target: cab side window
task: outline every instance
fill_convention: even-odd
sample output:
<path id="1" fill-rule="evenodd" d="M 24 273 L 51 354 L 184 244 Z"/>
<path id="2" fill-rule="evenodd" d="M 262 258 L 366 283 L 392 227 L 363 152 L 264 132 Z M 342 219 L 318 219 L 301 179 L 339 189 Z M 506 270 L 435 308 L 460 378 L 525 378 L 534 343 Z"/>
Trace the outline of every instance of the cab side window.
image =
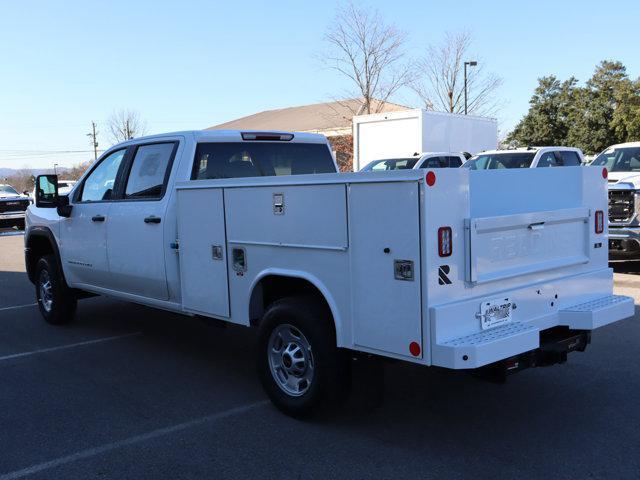
<path id="1" fill-rule="evenodd" d="M 562 159 L 562 166 L 581 166 L 581 161 L 579 155 L 574 151 L 562 151 L 557 153 L 559 153 Z"/>
<path id="2" fill-rule="evenodd" d="M 133 159 L 127 181 L 125 191 L 125 198 L 133 198 L 158 199 L 162 197 L 165 186 L 165 179 L 167 178 L 176 145 L 175 142 L 144 145 L 137 147 Z"/>
<path id="3" fill-rule="evenodd" d="M 421 167 L 422 168 L 440 168 L 442 167 L 441 160 L 442 157 L 431 157 L 424 161 L 424 162 Z"/>
<path id="4" fill-rule="evenodd" d="M 555 158 L 554 152 L 547 152 L 543 154 L 542 155 L 538 162 L 537 167 L 553 167 L 557 166 L 557 164 Z"/>
<path id="5" fill-rule="evenodd" d="M 462 162 L 460 158 L 456 156 L 449 156 L 448 159 L 448 167 L 453 168 L 457 168 L 461 166 Z"/>
<path id="6" fill-rule="evenodd" d="M 89 202 L 109 200 L 113 198 L 116 179 L 121 165 L 126 153 L 126 148 L 112 153 L 101 161 L 97 166 L 89 175 L 84 182 L 80 199 L 81 202 Z"/>

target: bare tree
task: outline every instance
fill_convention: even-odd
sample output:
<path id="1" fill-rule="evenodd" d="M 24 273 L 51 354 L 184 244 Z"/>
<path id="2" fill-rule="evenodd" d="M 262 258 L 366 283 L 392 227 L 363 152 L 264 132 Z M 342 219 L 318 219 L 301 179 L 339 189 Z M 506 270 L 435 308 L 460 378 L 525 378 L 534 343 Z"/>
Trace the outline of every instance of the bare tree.
<path id="1" fill-rule="evenodd" d="M 329 67 L 337 71 L 349 80 L 352 86 L 347 95 L 359 98 L 361 103 L 353 113 L 376 113 L 382 110 L 385 104 L 394 93 L 407 84 L 409 68 L 404 61 L 404 46 L 406 35 L 391 25 L 386 25 L 378 12 L 361 8 L 351 3 L 339 8 L 336 14 L 334 23 L 328 28 L 324 38 L 329 47 L 328 51 L 321 55 L 321 60 Z M 352 110 L 354 104 L 344 104 Z"/>
<path id="2" fill-rule="evenodd" d="M 23 166 L 22 168 L 16 171 L 8 177 L 6 178 L 6 182 L 19 192 L 29 192 L 33 189 L 34 185 L 33 178 L 34 180 L 33 173 L 29 167 Z"/>
<path id="3" fill-rule="evenodd" d="M 65 178 L 71 180 L 79 180 L 86 170 L 92 165 L 93 161 L 87 161 L 76 164 L 67 170 L 65 174 Z"/>
<path id="4" fill-rule="evenodd" d="M 108 126 L 111 139 L 114 144 L 144 135 L 147 131 L 146 124 L 141 118 L 138 112 L 134 110 L 124 109 L 119 109 L 121 110 L 114 111 L 107 121 Z"/>
<path id="5" fill-rule="evenodd" d="M 467 31 L 456 33 L 447 33 L 444 40 L 440 45 L 428 47 L 425 56 L 417 62 L 416 70 L 419 74 L 415 80 L 409 85 L 421 100 L 425 108 L 453 113 L 464 113 L 464 63 L 470 61 L 477 61 L 478 65 L 469 67 L 467 77 L 467 109 L 469 113 L 484 115 L 494 115 L 503 103 L 495 94 L 503 82 L 502 78 L 492 73 L 485 72 L 483 62 L 471 54 L 472 35 Z"/>

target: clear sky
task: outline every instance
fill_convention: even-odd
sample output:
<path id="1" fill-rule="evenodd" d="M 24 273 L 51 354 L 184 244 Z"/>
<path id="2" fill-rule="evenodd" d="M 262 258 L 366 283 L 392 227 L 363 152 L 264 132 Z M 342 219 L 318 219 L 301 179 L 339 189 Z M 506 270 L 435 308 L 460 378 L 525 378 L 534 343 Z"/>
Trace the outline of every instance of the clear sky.
<path id="1" fill-rule="evenodd" d="M 54 162 L 65 166 L 93 157 L 87 153 L 47 153 L 62 151 L 90 150 L 87 134 L 92 120 L 98 122 L 100 149 L 110 146 L 104 122 L 115 108 L 137 109 L 147 122 L 149 133 L 202 128 L 263 110 L 327 101 L 349 85 L 333 71 L 324 70 L 314 55 L 323 49 L 322 34 L 333 19 L 337 2 L 281 1 L 111 1 L 107 2 L 0 0 L 0 167 L 50 167 Z M 417 57 L 428 44 L 441 42 L 444 32 L 470 29 L 475 37 L 474 51 L 488 69 L 501 75 L 505 82 L 499 93 L 507 103 L 498 116 L 501 132 L 509 131 L 525 112 L 538 77 L 549 74 L 586 80 L 601 59 L 622 60 L 632 77 L 640 76 L 640 1 L 546 1 L 434 1 L 370 0 L 357 2 L 378 9 L 385 19 L 408 33 L 408 54 Z M 410 106 L 418 101 L 409 92 L 402 92 L 393 100 Z"/>

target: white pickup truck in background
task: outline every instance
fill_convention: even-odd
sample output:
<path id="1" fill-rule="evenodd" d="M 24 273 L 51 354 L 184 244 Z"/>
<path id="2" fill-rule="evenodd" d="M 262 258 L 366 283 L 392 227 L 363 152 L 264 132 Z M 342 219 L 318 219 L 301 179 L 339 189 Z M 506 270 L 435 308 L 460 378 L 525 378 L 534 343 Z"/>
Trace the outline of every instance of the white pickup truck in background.
<path id="1" fill-rule="evenodd" d="M 631 260 L 640 259 L 640 142 L 632 142 L 611 146 L 597 156 L 591 165 L 608 169 L 609 187 L 609 251 L 611 259 L 620 259 Z"/>
<path id="2" fill-rule="evenodd" d="M 488 368 L 507 374 L 524 368 L 563 362 L 570 351 L 586 349 L 592 330 L 633 315 L 633 299 L 612 295 L 612 271 L 608 268 L 606 177 L 596 168 L 522 169 L 477 172 L 464 169 L 444 169 L 338 174 L 325 137 L 302 133 L 215 131 L 194 131 L 134 139 L 111 148 L 92 166 L 68 196 L 57 196 L 56 176 L 38 177 L 36 203 L 27 214 L 26 263 L 43 317 L 52 324 L 72 321 L 78 298 L 88 291 L 187 315 L 195 315 L 258 328 L 257 362 L 263 387 L 276 406 L 291 415 L 304 416 L 343 398 L 348 390 L 351 355 L 362 352 L 424 365 L 458 369 Z"/>
<path id="3" fill-rule="evenodd" d="M 510 169 L 515 168 L 534 168 L 579 166 L 584 163 L 584 157 L 582 152 L 579 148 L 556 146 L 547 146 L 545 147 L 529 147 L 516 149 L 484 151 L 473 157 L 464 164 L 464 168 L 475 170 Z"/>
<path id="4" fill-rule="evenodd" d="M 411 157 L 374 160 L 361 169 L 362 172 L 370 172 L 411 169 L 434 168 L 459 168 L 466 160 L 465 156 L 461 153 L 441 152 L 425 152 Z"/>

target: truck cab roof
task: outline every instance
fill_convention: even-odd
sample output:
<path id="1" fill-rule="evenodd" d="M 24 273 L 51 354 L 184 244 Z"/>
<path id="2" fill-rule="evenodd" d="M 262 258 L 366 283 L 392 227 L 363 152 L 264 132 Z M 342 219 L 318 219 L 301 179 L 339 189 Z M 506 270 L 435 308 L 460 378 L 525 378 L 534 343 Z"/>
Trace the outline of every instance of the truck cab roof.
<path id="1" fill-rule="evenodd" d="M 114 145 L 110 150 L 138 143 L 180 137 L 191 137 L 197 142 L 236 141 L 284 141 L 294 143 L 328 143 L 325 135 L 302 132 L 273 131 L 253 130 L 244 131 L 236 130 L 187 130 L 139 137 Z M 280 139 L 274 138 L 280 135 Z"/>

